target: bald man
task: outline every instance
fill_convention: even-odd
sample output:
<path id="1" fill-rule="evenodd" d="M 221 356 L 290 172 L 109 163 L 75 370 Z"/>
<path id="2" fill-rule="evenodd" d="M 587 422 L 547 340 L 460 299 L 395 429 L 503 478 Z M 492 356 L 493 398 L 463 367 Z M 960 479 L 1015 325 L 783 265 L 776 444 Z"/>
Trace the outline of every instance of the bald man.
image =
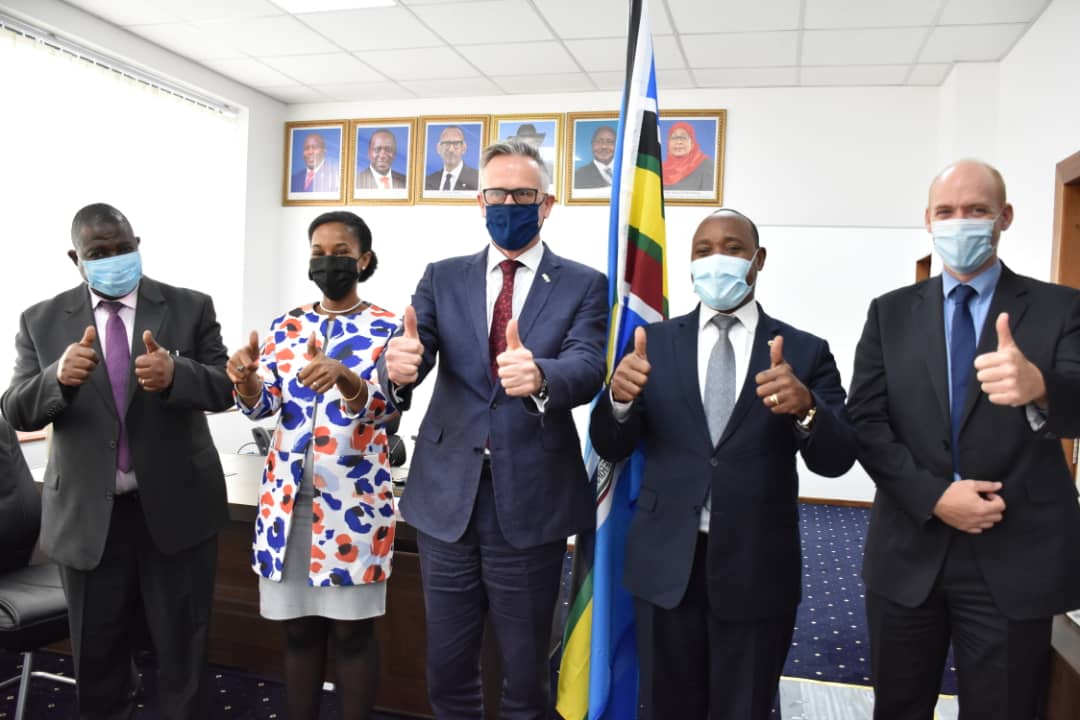
<path id="1" fill-rule="evenodd" d="M 848 409 L 860 439 L 860 461 L 877 485 L 863 563 L 875 696 L 874 719 L 931 719 L 950 641 L 953 645 L 959 680 L 960 718 L 1040 718 L 1048 669 L 1052 615 L 1080 606 L 1080 505 L 1058 438 L 1080 436 L 1080 292 L 1014 274 L 997 257 L 1000 235 L 1014 220 L 1001 174 L 985 163 L 965 159 L 946 168 L 932 182 L 924 222 L 945 268 L 941 275 L 874 299 L 857 349 Z"/>

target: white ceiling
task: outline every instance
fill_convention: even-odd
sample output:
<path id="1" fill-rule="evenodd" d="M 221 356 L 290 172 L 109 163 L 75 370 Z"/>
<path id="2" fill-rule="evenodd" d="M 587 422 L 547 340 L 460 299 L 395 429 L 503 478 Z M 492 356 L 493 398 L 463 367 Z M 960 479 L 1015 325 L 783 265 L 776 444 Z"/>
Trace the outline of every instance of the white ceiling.
<path id="1" fill-rule="evenodd" d="M 289 14 L 269 0 L 66 0 L 72 4 L 162 46 L 287 103 L 616 90 L 622 88 L 628 0 L 398 0 L 395 7 L 356 10 Z M 941 84 L 955 62 L 1001 60 L 1048 5 L 1050 0 L 652 0 L 658 83 L 661 88 L 701 88 Z"/>

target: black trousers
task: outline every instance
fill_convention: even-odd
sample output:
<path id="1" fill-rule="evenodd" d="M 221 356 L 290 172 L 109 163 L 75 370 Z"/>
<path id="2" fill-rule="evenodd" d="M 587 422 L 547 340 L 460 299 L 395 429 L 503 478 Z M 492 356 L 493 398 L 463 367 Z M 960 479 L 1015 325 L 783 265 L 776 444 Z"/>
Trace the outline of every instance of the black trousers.
<path id="1" fill-rule="evenodd" d="M 437 720 L 482 720 L 483 708 L 480 661 L 485 620 L 490 614 L 502 662 L 503 680 L 499 717 L 509 720 L 546 720 L 550 702 L 549 642 L 566 546 L 565 540 L 520 550 L 508 544 L 499 526 L 495 508 L 489 466 L 485 464 L 471 520 L 462 539 L 449 544 L 421 532 L 418 541 L 427 623 L 427 670 L 430 700 Z"/>
<path id="2" fill-rule="evenodd" d="M 968 535 L 955 531 L 940 575 L 927 601 L 915 608 L 903 607 L 878 594 L 867 592 L 866 604 L 870 637 L 876 720 L 929 720 L 933 717 L 950 640 L 953 645 L 959 684 L 960 720 L 1031 720 L 1041 717 L 1050 652 L 1051 618 L 1020 621 L 1005 618 L 995 605 L 981 573 Z"/>
<path id="3" fill-rule="evenodd" d="M 680 604 L 672 609 L 665 609 L 639 599 L 635 601 L 635 615 L 640 665 L 639 720 L 756 720 L 768 718 L 776 702 L 779 679 L 789 650 L 794 628 L 795 610 L 782 616 L 740 621 L 729 621 L 715 617 L 709 607 L 706 584 L 707 534 L 699 533 L 688 589 Z"/>
<path id="4" fill-rule="evenodd" d="M 206 670 L 210 615 L 217 558 L 217 536 L 176 554 L 166 555 L 155 549 L 136 494 L 120 496 L 115 500 L 106 544 L 99 567 L 86 571 L 60 566 L 68 607 L 78 693 L 80 718 L 87 720 L 131 719 L 135 709 L 135 681 L 133 657 L 143 617 L 156 653 L 161 717 L 165 720 L 205 720 L 208 716 Z"/>

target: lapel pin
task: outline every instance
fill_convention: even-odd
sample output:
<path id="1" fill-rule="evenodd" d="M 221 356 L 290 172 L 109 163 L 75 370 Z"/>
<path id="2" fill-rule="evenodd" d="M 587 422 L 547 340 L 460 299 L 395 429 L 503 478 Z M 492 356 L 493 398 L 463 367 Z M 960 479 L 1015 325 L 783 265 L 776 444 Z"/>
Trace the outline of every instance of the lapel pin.
<path id="1" fill-rule="evenodd" d="M 550 283 L 550 279 L 547 273 L 542 273 L 541 275 L 545 282 Z"/>

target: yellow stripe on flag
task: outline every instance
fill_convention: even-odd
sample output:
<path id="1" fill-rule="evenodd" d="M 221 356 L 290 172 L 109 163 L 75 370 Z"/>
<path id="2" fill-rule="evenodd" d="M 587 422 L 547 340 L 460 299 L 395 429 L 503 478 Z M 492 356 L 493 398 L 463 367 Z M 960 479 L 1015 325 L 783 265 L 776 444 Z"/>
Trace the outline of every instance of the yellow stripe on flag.
<path id="1" fill-rule="evenodd" d="M 557 703 L 556 708 L 560 715 L 567 720 L 583 720 L 588 716 L 589 702 L 589 684 L 593 603 L 591 599 L 581 615 L 564 647 L 558 684 Z"/>

